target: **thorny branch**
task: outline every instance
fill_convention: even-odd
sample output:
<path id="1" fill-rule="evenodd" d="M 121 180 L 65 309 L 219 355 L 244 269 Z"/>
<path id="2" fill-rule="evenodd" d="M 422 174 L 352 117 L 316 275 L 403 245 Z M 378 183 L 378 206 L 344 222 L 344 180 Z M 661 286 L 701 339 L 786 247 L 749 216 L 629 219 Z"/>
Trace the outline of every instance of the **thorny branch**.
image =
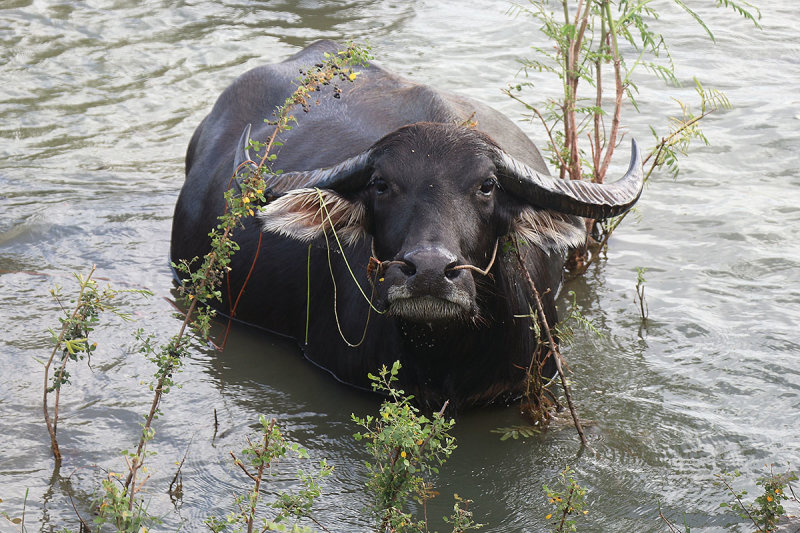
<path id="1" fill-rule="evenodd" d="M 531 278 L 519 249 L 519 242 L 514 238 L 514 250 L 519 263 L 520 268 L 528 283 L 532 295 L 533 295 L 542 329 L 546 333 L 549 351 L 546 357 L 553 357 L 556 365 L 557 370 L 573 421 L 583 446 L 588 446 L 588 442 L 586 438 L 576 410 L 572 401 L 571 395 L 562 364 L 562 356 L 552 335 L 551 329 L 546 319 L 542 302 L 540 295 Z"/>
<path id="2" fill-rule="evenodd" d="M 674 145 L 677 139 L 681 138 L 685 131 L 690 129 L 716 109 L 712 108 L 704 111 L 699 115 L 683 123 L 681 127 L 670 133 L 669 135 L 663 136 L 658 144 L 645 158 L 642 165 L 645 166 L 652 160 L 649 168 L 644 174 L 644 183 L 646 183 L 655 169 L 659 167 L 662 163 L 660 159 L 665 150 L 669 147 Z M 605 231 L 602 240 L 593 248 L 597 251 L 589 257 L 585 262 L 581 270 L 585 272 L 588 267 L 595 261 L 601 251 L 605 249 L 612 234 L 625 218 L 632 211 L 628 211 L 615 218 L 611 224 Z"/>
<path id="3" fill-rule="evenodd" d="M 60 390 L 60 385 L 56 385 L 56 397 L 52 421 L 49 412 L 48 401 L 50 369 L 59 350 L 65 351 L 63 344 L 69 329 L 79 320 L 86 317 L 81 315 L 86 312 L 86 306 L 83 300 L 84 295 L 93 275 L 96 270 L 96 265 L 93 265 L 87 277 L 81 280 L 81 287 L 74 310 L 68 318 L 64 320 L 61 331 L 48 360 L 45 365 L 43 395 L 43 411 L 46 424 L 51 440 L 51 446 L 57 465 L 61 463 L 61 455 L 56 436 L 59 410 Z M 64 351 L 64 356 L 56 377 L 56 384 L 62 382 L 69 356 Z"/>
<path id="4" fill-rule="evenodd" d="M 178 333 L 165 348 L 172 359 L 160 372 L 160 376 L 154 388 L 154 395 L 136 451 L 129 466 L 129 471 L 124 484 L 124 489 L 130 495 L 129 508 L 133 510 L 137 471 L 143 466 L 146 443 L 152 436 L 152 422 L 155 417 L 167 383 L 184 347 L 184 338 L 187 326 L 193 323 L 195 313 L 201 293 L 210 292 L 220 280 L 219 270 L 223 268 L 220 264 L 227 258 L 223 255 L 233 253 L 228 245 L 233 231 L 240 223 L 243 213 L 231 213 L 224 221 L 224 228 L 217 242 L 217 246 L 205 256 L 201 274 L 193 278 L 200 282 L 200 287 L 192 287 L 193 293 L 189 294 L 190 303 Z M 258 186 L 248 192 L 248 203 L 262 194 L 263 186 L 261 171 L 275 156 L 271 153 L 279 133 L 287 129 L 292 118 L 290 112 L 297 105 L 307 106 L 306 97 L 317 86 L 340 74 L 341 68 L 338 64 L 331 64 L 328 69 L 322 69 L 318 72 L 310 73 L 279 109 L 274 123 L 275 127 L 265 146 L 264 156 L 251 175 L 259 177 Z"/>

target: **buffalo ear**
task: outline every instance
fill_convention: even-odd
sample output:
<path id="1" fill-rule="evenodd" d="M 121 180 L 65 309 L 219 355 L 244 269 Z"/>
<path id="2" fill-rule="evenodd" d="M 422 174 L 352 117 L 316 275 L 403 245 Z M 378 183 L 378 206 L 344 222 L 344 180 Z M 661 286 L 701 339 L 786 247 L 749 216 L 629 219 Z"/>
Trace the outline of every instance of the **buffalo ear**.
<path id="1" fill-rule="evenodd" d="M 366 235 L 364 227 L 365 209 L 361 203 L 349 200 L 330 189 L 303 188 L 293 190 L 278 198 L 268 205 L 257 215 L 262 224 L 262 231 L 275 233 L 304 242 L 308 242 L 322 236 L 324 232 L 331 232 L 331 227 L 343 244 L 353 244 Z"/>
<path id="2" fill-rule="evenodd" d="M 554 252 L 565 253 L 570 249 L 584 244 L 586 239 L 586 231 L 584 219 L 574 216 L 547 209 L 540 209 L 533 207 L 525 207 L 514 220 L 511 231 L 516 233 L 520 239 L 539 248 L 548 253 Z"/>

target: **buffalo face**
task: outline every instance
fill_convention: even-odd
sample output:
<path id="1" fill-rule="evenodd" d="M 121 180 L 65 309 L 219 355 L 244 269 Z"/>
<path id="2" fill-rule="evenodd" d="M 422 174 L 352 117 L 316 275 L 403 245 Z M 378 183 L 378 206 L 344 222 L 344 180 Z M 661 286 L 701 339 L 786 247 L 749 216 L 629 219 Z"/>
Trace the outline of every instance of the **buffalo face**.
<path id="1" fill-rule="evenodd" d="M 327 232 L 351 244 L 363 238 L 372 239 L 372 253 L 381 266 L 376 284 L 390 314 L 410 321 L 430 323 L 455 320 L 480 322 L 480 289 L 494 262 L 499 240 L 511 231 L 549 253 L 560 253 L 585 241 L 584 225 L 577 216 L 604 218 L 625 212 L 638 198 L 642 187 L 641 158 L 634 142 L 630 171 L 622 179 L 610 186 L 556 179 L 541 174 L 508 155 L 486 135 L 474 129 L 442 123 L 417 123 L 398 129 L 375 143 L 370 149 L 331 168 L 286 173 L 269 178 L 268 184 L 279 197 L 259 214 L 264 229 L 304 241 L 314 240 Z"/>
<path id="2" fill-rule="evenodd" d="M 439 124 L 406 126 L 383 139 L 373 148 L 372 171 L 365 190 L 358 199 L 366 206 L 366 231 L 373 237 L 374 254 L 385 264 L 385 273 L 377 282 L 391 314 L 410 321 L 427 322 L 476 319 L 480 314 L 476 299 L 476 271 L 486 268 L 493 259 L 497 239 L 508 231 L 510 220 L 498 202 L 499 191 L 487 139 L 476 131 Z"/>

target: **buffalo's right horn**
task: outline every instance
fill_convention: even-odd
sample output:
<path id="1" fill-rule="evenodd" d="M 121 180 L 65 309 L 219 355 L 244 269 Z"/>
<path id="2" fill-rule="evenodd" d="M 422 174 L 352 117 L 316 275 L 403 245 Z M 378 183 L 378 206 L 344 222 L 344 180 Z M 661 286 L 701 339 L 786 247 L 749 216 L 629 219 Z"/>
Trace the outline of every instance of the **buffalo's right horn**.
<path id="1" fill-rule="evenodd" d="M 294 189 L 312 187 L 336 190 L 338 192 L 352 192 L 363 188 L 369 178 L 369 162 L 371 154 L 371 150 L 366 150 L 331 167 L 311 170 L 286 172 L 278 174 L 270 174 L 266 179 L 266 185 L 276 197 Z M 238 168 L 241 174 L 243 162 L 252 171 L 257 168 L 251 157 L 249 151 L 251 124 L 247 124 L 238 143 L 234 163 L 234 173 Z"/>
<path id="2" fill-rule="evenodd" d="M 293 184 L 288 188 L 313 187 L 332 190 L 345 193 L 358 191 L 366 185 L 370 177 L 371 163 L 371 150 L 367 150 L 361 153 L 349 158 L 334 166 L 326 168 L 285 173 L 277 177 L 281 181 L 288 179 Z"/>
<path id="3" fill-rule="evenodd" d="M 251 172 L 258 168 L 252 159 L 249 150 L 250 142 L 251 124 L 248 122 L 239 140 L 235 154 L 233 170 L 234 175 L 239 176 L 245 173 L 245 169 Z"/>
<path id="4" fill-rule="evenodd" d="M 631 208 L 641 195 L 644 179 L 641 154 L 637 142 L 632 140 L 631 162 L 626 174 L 618 181 L 608 184 L 602 184 L 573 180 L 558 179 L 539 173 L 500 149 L 496 153 L 497 179 L 503 189 L 532 205 L 550 209 L 563 213 L 595 219 L 603 219 L 622 214 Z"/>

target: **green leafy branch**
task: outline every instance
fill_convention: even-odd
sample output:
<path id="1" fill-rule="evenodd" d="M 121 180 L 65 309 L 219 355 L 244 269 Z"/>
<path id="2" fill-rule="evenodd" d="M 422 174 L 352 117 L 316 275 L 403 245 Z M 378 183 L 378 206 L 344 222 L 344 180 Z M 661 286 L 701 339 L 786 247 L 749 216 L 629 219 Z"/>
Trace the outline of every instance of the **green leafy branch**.
<path id="1" fill-rule="evenodd" d="M 515 6 L 514 13 L 529 15 L 540 24 L 540 30 L 553 46 L 546 48 L 534 47 L 536 57 L 522 60 L 522 71 L 526 77 L 538 72 L 556 76 L 561 84 L 560 95 L 533 105 L 517 94 L 534 83 L 527 81 L 511 86 L 503 92 L 524 105 L 529 114 L 527 118 L 540 122 L 547 133 L 548 141 L 545 151 L 563 179 L 587 179 L 598 184 L 604 181 L 614 152 L 622 136 L 621 117 L 623 106 L 627 100 L 638 112 L 636 97 L 638 90 L 634 77 L 637 70 L 644 69 L 671 85 L 679 84 L 665 37 L 651 28 L 650 22 L 659 18 L 659 11 L 647 0 L 530 0 L 527 4 Z M 707 142 L 698 129 L 697 122 L 716 108 L 705 108 L 706 102 L 724 99 L 717 91 L 711 100 L 700 87 L 703 109 L 699 117 L 689 116 L 688 109 L 681 103 L 684 118 L 672 124 L 672 132 L 663 138 L 653 151 L 653 167 L 667 165 L 671 172 L 677 172 L 677 153 L 684 153 L 690 139 L 700 138 Z M 728 8 L 759 27 L 760 11 L 746 1 L 718 0 L 716 6 Z M 580 273 L 588 267 L 588 246 L 571 254 L 569 265 Z M 672 0 L 675 4 L 691 16 L 714 41 L 713 33 L 698 14 L 687 6 L 684 0 Z M 611 78 L 613 99 L 605 98 L 607 76 Z M 595 221 L 587 220 L 587 233 L 597 235 Z M 601 244 L 594 251 L 605 248 L 610 231 L 606 231 Z"/>
<path id="2" fill-rule="evenodd" d="M 274 464 L 291 452 L 299 458 L 308 459 L 308 452 L 295 443 L 287 442 L 274 419 L 268 420 L 262 415 L 259 420 L 262 437 L 259 442 L 254 443 L 248 439 L 248 447 L 242 450 L 242 460 L 230 451 L 234 462 L 253 483 L 251 490 L 245 495 L 238 496 L 235 500 L 239 512 L 229 514 L 224 518 L 211 516 L 205 522 L 211 531 L 222 532 L 234 527 L 239 531 L 246 526 L 246 532 L 251 533 L 257 526 L 259 531 L 276 531 L 309 532 L 310 528 L 299 523 L 300 519 L 308 519 L 325 531 L 329 531 L 315 519 L 311 513 L 314 502 L 320 494 L 320 485 L 323 479 L 331 474 L 334 469 L 323 460 L 317 473 L 313 474 L 300 470 L 297 475 L 303 487 L 297 492 L 281 492 L 270 506 L 279 512 L 272 518 L 259 515 L 259 506 L 261 502 L 262 484 L 266 475 L 276 475 L 273 469 Z"/>
<path id="3" fill-rule="evenodd" d="M 694 140 L 700 140 L 705 145 L 709 145 L 709 141 L 705 136 L 699 126 L 699 122 L 712 113 L 722 109 L 731 109 L 731 103 L 723 93 L 714 89 L 706 89 L 695 78 L 695 89 L 700 100 L 700 114 L 695 114 L 689 106 L 678 100 L 674 100 L 679 104 L 681 111 L 681 117 L 670 116 L 668 120 L 669 124 L 669 131 L 660 137 L 651 125 L 651 131 L 657 142 L 643 161 L 644 169 L 644 183 L 648 182 L 655 170 L 665 167 L 674 180 L 679 172 L 678 162 L 679 156 L 687 154 L 690 143 Z M 603 237 L 592 247 L 595 252 L 605 250 L 612 234 L 634 209 L 616 217 L 600 223 L 597 233 Z M 585 262 L 584 271 L 598 257 L 600 253 L 595 253 Z"/>
<path id="4" fill-rule="evenodd" d="M 577 531 L 577 524 L 576 517 L 589 514 L 585 507 L 586 489 L 578 484 L 574 478 L 575 471 L 567 467 L 559 473 L 559 484 L 556 488 L 552 489 L 545 484 L 543 488 L 549 503 L 553 506 L 553 512 L 546 515 L 545 520 L 554 520 L 555 529 L 552 530 L 556 533 L 571 532 Z"/>
<path id="5" fill-rule="evenodd" d="M 57 439 L 60 396 L 62 386 L 69 383 L 70 374 L 66 367 L 70 361 L 79 361 L 85 357 L 90 358 L 97 347 L 97 343 L 89 343 L 89 336 L 99 322 L 99 315 L 103 312 L 110 312 L 125 320 L 130 320 L 130 315 L 121 311 L 119 307 L 111 302 L 122 293 L 130 293 L 146 296 L 153 295 L 149 291 L 137 289 L 112 289 L 109 285 L 101 290 L 93 278 L 97 266 L 93 266 L 88 275 L 74 274 L 80 288 L 78 296 L 71 310 L 65 309 L 60 286 L 51 290 L 51 294 L 62 309 L 64 316 L 60 318 L 61 328 L 58 333 L 50 329 L 53 346 L 52 352 L 44 365 L 43 414 L 51 440 L 51 448 L 58 466 L 62 458 Z M 52 417 L 49 406 L 49 395 L 55 391 L 55 396 Z M 50 375 L 51 368 L 55 369 L 54 374 Z"/>
<path id="6" fill-rule="evenodd" d="M 156 365 L 155 382 L 150 385 L 153 395 L 149 412 L 145 416 L 139 441 L 134 452 L 126 454 L 128 473 L 122 487 L 123 497 L 127 498 L 129 512 L 136 506 L 135 495 L 142 485 L 137 483 L 137 475 L 144 463 L 147 443 L 155 436 L 153 421 L 160 412 L 159 408 L 163 397 L 174 386 L 173 375 L 180 370 L 181 362 L 188 352 L 187 327 L 193 327 L 203 338 L 207 338 L 214 312 L 208 304 L 213 300 L 221 300 L 220 286 L 226 273 L 230 270 L 231 259 L 240 248 L 233 238 L 234 231 L 243 226 L 244 218 L 254 215 L 254 206 L 268 202 L 265 176 L 268 172 L 267 164 L 275 160 L 272 149 L 280 144 L 276 141 L 278 133 L 291 128 L 290 124 L 294 119 L 290 112 L 298 105 L 306 109 L 309 104 L 310 95 L 321 84 L 329 83 L 335 76 L 352 81 L 357 75 L 344 68 L 346 64 L 365 61 L 368 54 L 363 48 L 352 45 L 336 54 L 326 54 L 326 60 L 307 72 L 297 88 L 276 111 L 273 133 L 264 147 L 264 155 L 255 171 L 234 174 L 231 183 L 238 174 L 238 190 L 231 188 L 225 194 L 226 208 L 217 225 L 210 233 L 211 249 L 203 258 L 198 269 L 191 268 L 194 261 L 185 261 L 172 266 L 186 277 L 182 281 L 181 293 L 184 297 L 187 310 L 178 333 L 159 349 L 154 349 L 149 341 L 144 342 L 142 349 Z M 109 497 L 116 498 L 115 493 L 109 493 Z"/>
<path id="7" fill-rule="evenodd" d="M 739 471 L 717 474 L 715 483 L 725 488 L 733 496 L 733 501 L 720 503 L 721 507 L 731 508 L 742 518 L 750 521 L 756 529 L 756 533 L 770 533 L 776 530 L 778 523 L 785 512 L 782 502 L 787 501 L 799 502 L 791 487 L 791 482 L 799 479 L 794 472 L 774 473 L 770 464 L 770 475 L 758 479 L 756 485 L 762 487 L 762 493 L 750 503 L 745 502 L 747 490 L 736 490 L 733 485 L 736 478 L 742 476 Z"/>
<path id="8" fill-rule="evenodd" d="M 394 387 L 401 365 L 396 361 L 390 370 L 383 366 L 377 376 L 369 374 L 373 390 L 386 394 L 389 399 L 382 404 L 377 417 L 352 415 L 352 420 L 364 429 L 353 437 L 358 441 L 366 440 L 366 447 L 372 458 L 366 464 L 369 477 L 367 488 L 375 497 L 371 511 L 379 523 L 378 532 L 427 531 L 426 520 L 417 521 L 405 507 L 409 500 L 414 500 L 423 505 L 433 496 L 432 488 L 426 477 L 438 473 L 438 467 L 444 463 L 456 447 L 454 439 L 450 433 L 455 421 L 444 419 L 444 413 L 447 403 L 429 419 L 412 403 L 413 397 Z M 458 524 L 465 524 L 466 514 L 457 519 Z"/>

